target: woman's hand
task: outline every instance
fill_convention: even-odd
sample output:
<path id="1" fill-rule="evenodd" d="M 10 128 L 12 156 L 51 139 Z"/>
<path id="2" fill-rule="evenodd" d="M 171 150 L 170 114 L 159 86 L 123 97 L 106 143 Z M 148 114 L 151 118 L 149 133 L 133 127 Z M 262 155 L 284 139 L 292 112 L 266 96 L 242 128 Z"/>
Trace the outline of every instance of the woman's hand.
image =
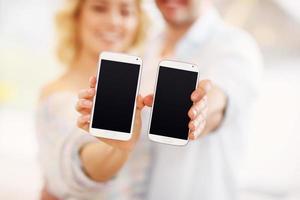
<path id="1" fill-rule="evenodd" d="M 206 124 L 208 116 L 208 93 L 212 87 L 212 83 L 208 80 L 204 80 L 199 82 L 197 89 L 192 92 L 191 97 L 192 102 L 193 100 L 193 105 L 187 113 L 191 120 L 190 121 L 188 125 L 190 131 L 189 135 L 189 139 L 193 140 L 198 139 L 202 132 L 203 133 L 206 126 Z M 144 98 L 143 103 L 145 105 L 151 107 L 153 102 L 153 95 L 149 95 Z"/>
<path id="2" fill-rule="evenodd" d="M 43 188 L 40 196 L 40 200 L 59 200 L 59 199 L 47 191 L 47 187 L 45 185 Z"/>
<path id="3" fill-rule="evenodd" d="M 91 115 L 91 111 L 93 103 L 93 99 L 96 93 L 95 89 L 96 83 L 96 77 L 92 76 L 89 81 L 90 85 L 90 88 L 81 90 L 78 95 L 78 101 L 76 105 L 76 110 L 82 115 L 78 117 L 77 124 L 78 127 L 88 132 L 89 132 L 89 128 Z M 122 141 L 110 139 L 102 138 L 98 138 L 98 139 L 107 144 L 120 150 L 124 151 L 131 151 L 138 139 L 141 131 L 141 111 L 144 106 L 143 99 L 139 94 L 137 100 L 134 126 L 133 130 L 133 134 L 130 140 L 128 141 Z"/>

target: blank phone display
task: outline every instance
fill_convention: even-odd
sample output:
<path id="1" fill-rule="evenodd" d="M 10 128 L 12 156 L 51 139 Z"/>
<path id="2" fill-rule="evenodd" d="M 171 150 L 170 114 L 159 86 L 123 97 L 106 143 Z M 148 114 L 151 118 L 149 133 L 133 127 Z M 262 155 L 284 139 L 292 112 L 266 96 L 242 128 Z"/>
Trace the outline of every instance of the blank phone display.
<path id="1" fill-rule="evenodd" d="M 98 80 L 97 90 L 92 123 L 92 128 L 95 128 L 108 130 L 130 133 L 134 108 L 136 94 L 138 83 L 140 65 L 113 61 L 107 60 L 102 59 L 100 69 Z"/>
<path id="2" fill-rule="evenodd" d="M 188 124 L 190 120 L 188 116 L 188 112 L 191 106 L 192 106 L 192 102 L 190 98 L 192 93 L 195 89 L 197 81 L 197 72 L 183 70 L 160 66 L 159 71 L 157 83 L 153 110 L 152 113 L 152 118 L 150 128 L 150 133 L 152 134 L 170 137 L 174 138 L 187 140 L 189 131 Z"/>

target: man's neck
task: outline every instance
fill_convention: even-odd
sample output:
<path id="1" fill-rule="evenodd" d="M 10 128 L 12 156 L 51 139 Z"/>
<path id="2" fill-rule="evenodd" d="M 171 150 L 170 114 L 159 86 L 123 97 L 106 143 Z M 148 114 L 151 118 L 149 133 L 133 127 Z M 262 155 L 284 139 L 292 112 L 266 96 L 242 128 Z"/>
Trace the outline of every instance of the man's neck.
<path id="1" fill-rule="evenodd" d="M 177 44 L 192 26 L 196 20 L 200 18 L 203 14 L 207 12 L 212 5 L 211 0 L 203 0 L 202 4 L 201 5 L 201 10 L 197 17 L 189 22 L 181 25 L 169 24 L 167 25 L 165 41 L 161 52 L 161 56 L 162 58 L 167 57 L 169 57 L 173 55 Z"/>
<path id="2" fill-rule="evenodd" d="M 161 52 L 161 57 L 170 57 L 173 53 L 175 49 L 176 45 L 191 27 L 194 22 L 193 20 L 192 22 L 181 25 L 176 26 L 174 25 L 167 25 L 165 41 Z"/>
<path id="3" fill-rule="evenodd" d="M 167 26 L 166 35 L 166 40 L 172 42 L 178 42 L 185 34 L 190 28 L 192 26 L 193 22 L 189 23 L 183 25 L 177 26 L 169 25 Z"/>

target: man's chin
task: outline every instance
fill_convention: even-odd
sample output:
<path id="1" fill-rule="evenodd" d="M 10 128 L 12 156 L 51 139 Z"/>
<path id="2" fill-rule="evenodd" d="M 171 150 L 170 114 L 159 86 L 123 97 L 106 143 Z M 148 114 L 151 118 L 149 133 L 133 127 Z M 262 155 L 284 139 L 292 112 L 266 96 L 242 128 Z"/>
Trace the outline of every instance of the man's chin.
<path id="1" fill-rule="evenodd" d="M 175 26 L 179 26 L 177 27 L 188 24 L 190 22 L 184 18 L 184 17 L 176 15 L 177 16 L 168 17 L 170 18 L 166 17 L 165 16 L 165 21 L 166 21 L 168 25 Z"/>

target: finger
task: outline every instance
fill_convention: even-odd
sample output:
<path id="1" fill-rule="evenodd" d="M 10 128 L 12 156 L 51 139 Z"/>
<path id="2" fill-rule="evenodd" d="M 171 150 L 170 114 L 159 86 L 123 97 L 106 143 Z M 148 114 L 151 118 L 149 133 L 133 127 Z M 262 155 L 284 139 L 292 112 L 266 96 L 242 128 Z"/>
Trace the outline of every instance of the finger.
<path id="1" fill-rule="evenodd" d="M 147 107 L 152 107 L 153 103 L 153 94 L 149 95 L 148 94 L 145 98 L 144 96 L 144 105 L 149 106 Z"/>
<path id="2" fill-rule="evenodd" d="M 141 95 L 138 95 L 137 100 L 137 101 L 136 105 L 137 109 L 141 110 L 144 106 L 144 104 L 143 99 Z"/>
<path id="3" fill-rule="evenodd" d="M 90 88 L 88 89 L 83 89 L 79 91 L 78 96 L 79 99 L 92 99 L 95 95 L 95 90 L 94 88 Z"/>
<path id="4" fill-rule="evenodd" d="M 78 117 L 77 121 L 77 125 L 78 127 L 87 131 L 88 131 L 89 124 L 90 122 L 90 115 L 83 115 L 79 117 Z"/>
<path id="5" fill-rule="evenodd" d="M 140 129 L 141 125 L 141 110 L 139 109 L 137 109 L 135 113 L 134 129 L 134 132 L 138 132 L 140 131 L 136 131 Z"/>
<path id="6" fill-rule="evenodd" d="M 204 130 L 206 124 L 206 120 L 205 119 L 195 131 L 191 131 L 189 134 L 189 139 L 194 140 L 198 139 L 201 135 L 201 134 Z"/>
<path id="7" fill-rule="evenodd" d="M 188 112 L 188 116 L 189 116 L 191 120 L 193 120 L 198 116 L 200 112 L 208 106 L 207 100 L 208 98 L 206 94 L 201 100 L 193 105 Z"/>
<path id="8" fill-rule="evenodd" d="M 190 130 L 191 131 L 195 131 L 204 120 L 206 120 L 207 116 L 207 114 L 203 112 L 201 112 L 195 119 L 190 121 L 188 125 L 188 126 Z"/>
<path id="9" fill-rule="evenodd" d="M 95 88 L 96 84 L 96 76 L 91 76 L 89 80 L 90 88 Z"/>
<path id="10" fill-rule="evenodd" d="M 194 102 L 200 101 L 210 90 L 212 88 L 212 84 L 210 80 L 203 80 L 201 81 L 200 81 L 198 85 L 196 90 L 194 90 L 191 96 L 191 100 Z"/>
<path id="11" fill-rule="evenodd" d="M 76 109 L 78 112 L 82 112 L 82 110 L 86 110 L 87 109 L 91 110 L 92 106 L 92 101 L 90 100 L 83 99 L 79 99 L 76 104 Z"/>

